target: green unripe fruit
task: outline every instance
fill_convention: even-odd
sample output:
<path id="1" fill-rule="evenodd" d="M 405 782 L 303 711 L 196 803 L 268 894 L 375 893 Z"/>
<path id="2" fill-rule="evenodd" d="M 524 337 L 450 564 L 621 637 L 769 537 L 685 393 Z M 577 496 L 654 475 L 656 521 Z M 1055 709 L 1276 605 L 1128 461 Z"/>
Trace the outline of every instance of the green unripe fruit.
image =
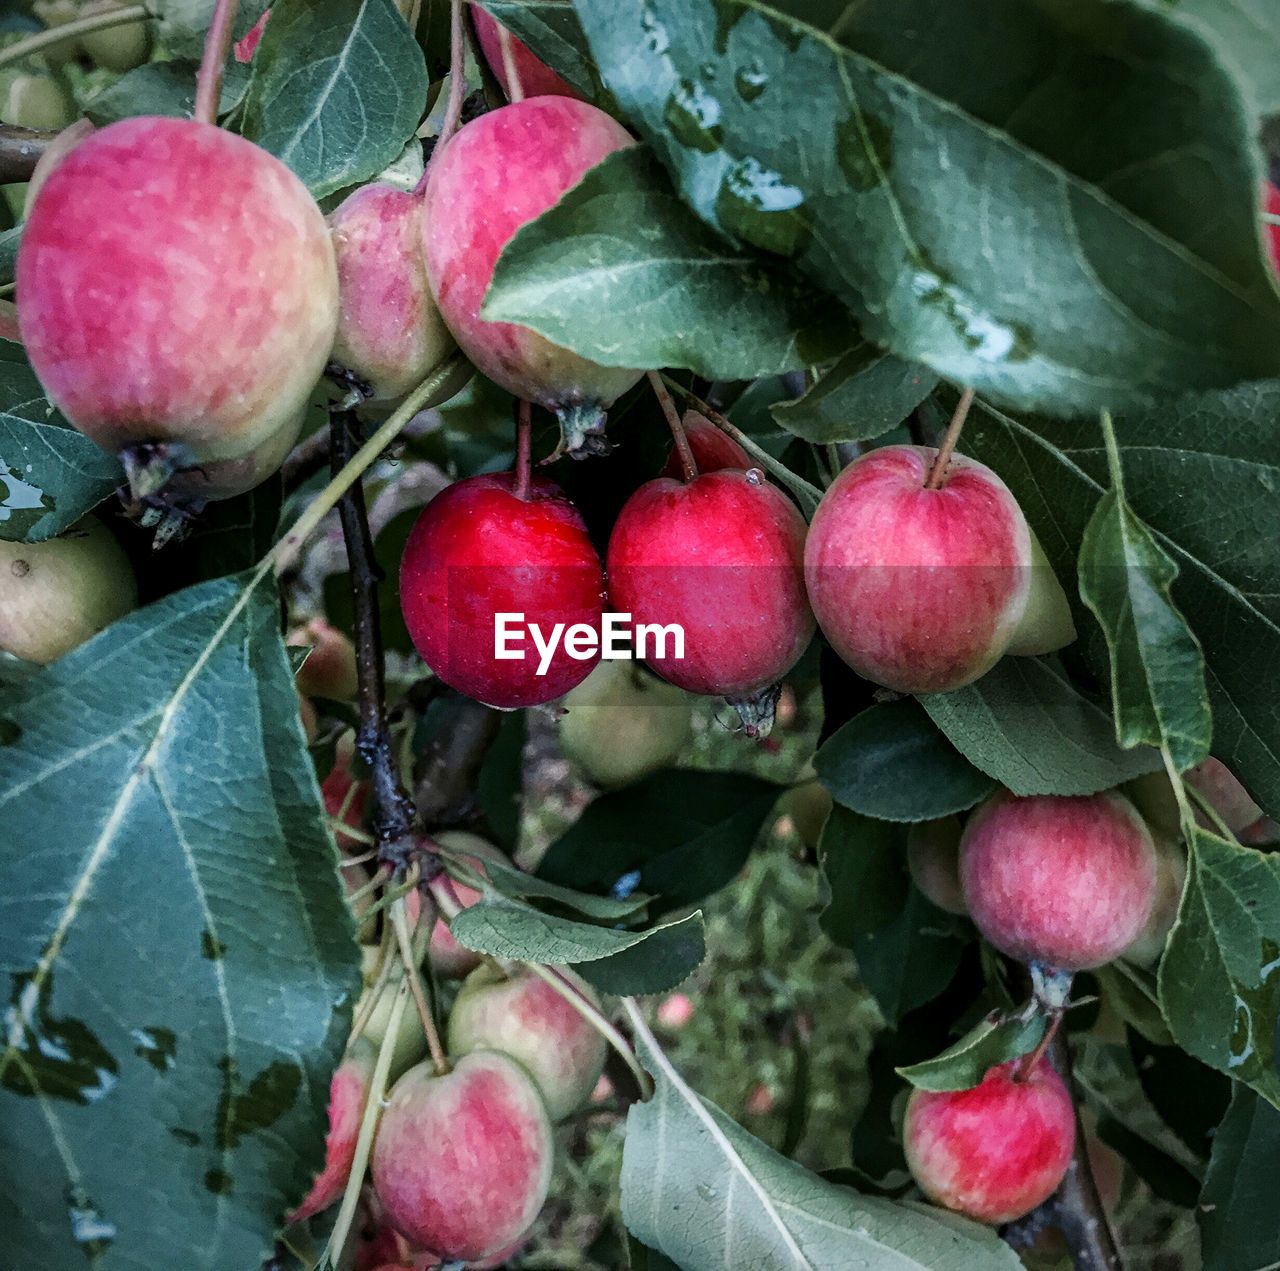
<path id="1" fill-rule="evenodd" d="M 150 54 L 151 40 L 148 24 L 144 19 L 85 33 L 79 37 L 81 48 L 98 67 L 117 72 L 124 72 L 142 65 Z M 89 0 L 80 10 L 81 16 L 86 17 L 127 7 L 117 0 Z"/>
<path id="2" fill-rule="evenodd" d="M 75 120 L 77 112 L 71 96 L 59 81 L 49 74 L 6 68 L 0 71 L 0 121 L 14 126 L 38 130 L 61 130 Z"/>
<path id="3" fill-rule="evenodd" d="M 626 785 L 673 763 L 692 736 L 692 707 L 687 693 L 658 679 L 632 661 L 602 661 L 581 684 L 564 696 L 560 736 L 563 751 L 597 786 L 614 787 Z"/>
<path id="4" fill-rule="evenodd" d="M 804 844 L 811 850 L 816 850 L 825 824 L 833 805 L 832 797 L 819 781 L 814 780 L 793 788 L 780 800 L 779 811 L 791 817 L 797 833 Z"/>
<path id="5" fill-rule="evenodd" d="M 0 650 L 41 665 L 53 661 L 81 644 L 133 609 L 137 601 L 136 580 L 126 555 L 108 531 L 96 521 L 89 518 L 59 538 L 34 545 L 0 541 Z"/>
<path id="6" fill-rule="evenodd" d="M 411 1002 L 402 1015 L 393 1046 L 389 1080 L 393 1080 L 423 1058 L 428 1051 L 421 1022 Z M 397 966 L 393 971 L 364 1027 L 362 1034 L 376 1049 L 380 1048 L 387 1034 L 397 991 L 403 979 L 403 970 Z M 355 1017 L 360 1017 L 372 986 L 372 973 L 379 951 L 370 945 L 361 949 L 362 966 L 366 979 L 366 987 L 355 1007 Z M 397 957 L 393 949 L 388 956 Z"/>

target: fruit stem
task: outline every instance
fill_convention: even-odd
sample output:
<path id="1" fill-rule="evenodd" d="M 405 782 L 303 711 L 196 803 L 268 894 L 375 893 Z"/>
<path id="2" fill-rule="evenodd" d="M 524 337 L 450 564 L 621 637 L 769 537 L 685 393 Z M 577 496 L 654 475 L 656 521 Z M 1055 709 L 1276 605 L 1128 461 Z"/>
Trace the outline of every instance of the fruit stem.
<path id="1" fill-rule="evenodd" d="M 961 395 L 931 470 L 925 484 L 926 489 L 939 489 L 943 485 L 949 465 L 975 397 L 975 389 L 966 388 Z"/>
<path id="2" fill-rule="evenodd" d="M 392 904 L 390 915 L 404 969 L 419 1016 L 433 1064 L 438 1075 L 447 1075 L 451 1069 L 440 1040 L 431 1009 L 426 1000 L 413 950 L 412 939 L 408 924 L 406 901 L 401 897 Z"/>
<path id="3" fill-rule="evenodd" d="M 212 21 L 206 35 L 201 63 L 197 75 L 193 116 L 196 121 L 212 125 L 216 124 L 225 66 L 231 44 L 238 0 L 216 0 Z"/>
<path id="4" fill-rule="evenodd" d="M 528 501 L 531 486 L 532 446 L 531 403 L 523 399 L 517 399 L 516 406 L 517 415 L 515 477 L 513 495 L 522 501 Z"/>
<path id="5" fill-rule="evenodd" d="M 1023 1082 L 1030 1078 L 1033 1071 L 1050 1047 L 1061 1024 L 1064 1013 L 1061 1009 L 1050 1014 L 1044 1034 L 1034 1049 L 1025 1055 L 1013 1074 L 1012 1081 Z"/>
<path id="6" fill-rule="evenodd" d="M 360 1125 L 350 1173 L 337 1218 L 322 1256 L 321 1265 L 337 1266 L 348 1239 L 363 1186 L 375 1132 L 380 1115 L 388 1077 L 402 1018 L 409 999 L 409 985 L 402 982 L 397 991 L 389 1017 L 387 1029 L 379 1049 Z"/>
<path id="7" fill-rule="evenodd" d="M 621 1033 L 605 1015 L 578 993 L 574 987 L 550 968 L 534 963 L 522 963 L 528 969 L 556 992 L 601 1034 L 617 1052 L 636 1079 L 642 1098 L 647 1099 L 653 1094 L 653 1082 L 648 1072 L 642 1067 L 632 1048 Z"/>
<path id="8" fill-rule="evenodd" d="M 0 67 L 19 61 L 46 48 L 82 34 L 86 34 L 116 26 L 148 19 L 152 16 L 145 5 L 134 5 L 79 18 L 69 22 L 37 33 L 0 50 Z"/>
<path id="9" fill-rule="evenodd" d="M 507 76 L 507 94 L 510 103 L 516 103 L 524 100 L 525 95 L 515 58 L 509 30 L 499 22 L 498 27 L 499 39 L 504 69 Z"/>
<path id="10" fill-rule="evenodd" d="M 647 375 L 650 384 L 656 396 L 673 435 L 675 447 L 680 459 L 685 483 L 692 482 L 698 475 L 698 468 L 677 408 L 661 377 L 657 372 L 649 371 Z"/>
<path id="11" fill-rule="evenodd" d="M 465 64 L 466 42 L 462 0 L 451 0 L 450 21 L 450 82 L 445 112 L 433 155 L 440 154 L 456 130 L 460 120 L 465 93 Z"/>
<path id="12" fill-rule="evenodd" d="M 1180 823 L 1184 838 L 1189 848 L 1193 847 L 1195 832 L 1197 825 L 1191 804 L 1190 791 L 1177 767 L 1167 746 L 1161 746 L 1162 760 L 1179 809 Z M 1236 838 L 1227 828 L 1214 809 L 1205 804 L 1206 809 L 1214 821 L 1226 831 L 1225 838 L 1230 842 L 1235 842 Z"/>
<path id="13" fill-rule="evenodd" d="M 740 446 L 767 471 L 790 489 L 810 515 L 821 500 L 823 492 L 788 469 L 721 414 L 691 391 L 669 376 L 662 374 L 663 383 L 690 403 L 712 423 L 737 441 Z"/>

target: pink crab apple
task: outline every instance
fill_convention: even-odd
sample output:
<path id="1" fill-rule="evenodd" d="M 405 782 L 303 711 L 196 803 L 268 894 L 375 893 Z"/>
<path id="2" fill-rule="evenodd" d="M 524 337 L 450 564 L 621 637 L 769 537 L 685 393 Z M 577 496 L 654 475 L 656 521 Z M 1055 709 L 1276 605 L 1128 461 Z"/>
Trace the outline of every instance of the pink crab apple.
<path id="1" fill-rule="evenodd" d="M 1124 952 L 1125 959 L 1138 965 L 1149 966 L 1156 964 L 1162 955 L 1170 932 L 1176 920 L 1187 875 L 1187 854 L 1179 839 L 1158 833 L 1152 834 L 1156 850 L 1157 869 L 1155 894 L 1151 910 L 1139 934 Z"/>
<path id="2" fill-rule="evenodd" d="M 1068 972 L 1099 966 L 1125 953 L 1143 929 L 1156 899 L 1157 853 L 1146 823 L 1128 799 L 1114 791 L 1090 796 L 1016 796 L 1004 791 L 993 796 L 968 819 L 960 844 L 960 875 L 964 899 L 975 924 L 992 945 L 1018 960 Z"/>
<path id="3" fill-rule="evenodd" d="M 1268 251 L 1274 272 L 1280 275 L 1280 224 L 1270 223 L 1266 225 Z M 1269 214 L 1280 215 L 1280 189 L 1275 184 L 1268 182 L 1265 186 L 1264 208 Z"/>
<path id="4" fill-rule="evenodd" d="M 666 680 L 693 693 L 725 697 L 738 712 L 749 735 L 764 735 L 771 727 L 779 680 L 800 658 L 813 632 L 813 618 L 806 600 L 802 568 L 805 522 L 793 504 L 757 470 L 709 472 L 686 482 L 661 477 L 644 484 L 628 499 L 617 519 L 608 545 L 608 574 L 613 608 L 631 613 L 634 624 L 678 625 L 684 632 L 684 658 L 676 658 L 674 644 L 647 652 L 646 663 Z"/>
<path id="5" fill-rule="evenodd" d="M 442 920 L 433 928 L 428 951 L 433 970 L 439 977 L 447 979 L 461 979 L 481 964 L 481 955 L 463 947 L 454 938 Z M 495 846 L 477 835 L 464 831 L 446 831 L 433 836 L 440 846 L 465 854 L 470 858 L 467 863 L 481 874 L 485 873 L 484 860 L 493 860 L 510 864 L 508 858 Z M 482 893 L 460 882 L 454 880 L 451 884 L 454 896 L 464 909 L 481 899 Z"/>
<path id="6" fill-rule="evenodd" d="M 447 1037 L 450 1053 L 460 1055 L 479 1050 L 497 1050 L 517 1060 L 536 1082 L 553 1122 L 561 1120 L 584 1105 L 603 1071 L 608 1048 L 603 1037 L 559 992 L 528 970 L 509 975 L 492 966 L 480 966 L 467 977 L 449 1016 Z M 599 998 L 586 982 L 570 971 L 552 970 L 570 989 L 599 1011 Z"/>
<path id="7" fill-rule="evenodd" d="M 504 28 L 481 7 L 473 5 L 471 11 L 475 32 L 486 62 L 509 98 L 513 96 L 507 64 L 502 47 L 504 30 L 508 41 L 511 64 L 518 82 L 519 92 L 513 95 L 528 98 L 543 96 L 558 96 L 575 99 L 580 96 L 572 86 L 543 62 L 520 40 Z"/>
<path id="8" fill-rule="evenodd" d="M 534 1221 L 547 1196 L 553 1161 L 552 1129 L 545 1106 L 534 1082 L 515 1060 L 496 1051 L 476 1051 L 460 1058 L 451 1072 L 440 1076 L 427 1062 L 405 1072 L 390 1093 L 375 1139 L 371 1164 L 375 1190 L 388 1220 L 409 1240 L 449 1260 L 479 1260 L 490 1256 L 519 1239 Z"/>
<path id="9" fill-rule="evenodd" d="M 1069 643 L 1075 634 L 1065 596 L 1049 568 L 1013 495 L 991 468 L 954 454 L 939 489 L 926 486 L 938 452 L 930 447 L 899 445 L 872 450 L 849 465 L 826 492 L 810 526 L 805 552 L 805 571 L 810 599 L 820 627 L 839 656 L 863 677 L 904 694 L 950 691 L 981 677 L 1004 653 L 1046 653 Z"/>
<path id="10" fill-rule="evenodd" d="M 334 1073 L 330 1084 L 329 1127 L 325 1142 L 326 1154 L 324 1167 L 302 1203 L 288 1218 L 291 1223 L 300 1222 L 327 1208 L 341 1197 L 350 1176 L 359 1130 L 370 1088 L 377 1056 L 374 1046 L 364 1038 L 357 1038 Z"/>
<path id="11" fill-rule="evenodd" d="M 586 678 L 595 662 L 592 657 L 575 658 L 568 648 L 574 628 L 599 632 L 603 610 L 604 581 L 600 561 L 577 510 L 555 485 L 541 477 L 531 481 L 527 497 L 520 496 L 513 473 L 470 477 L 450 485 L 427 505 L 409 535 L 400 570 L 401 605 L 410 635 L 427 665 L 442 681 L 466 695 L 492 706 L 508 709 L 538 705 L 558 698 Z M 527 629 L 535 625 L 548 641 L 556 625 L 562 624 L 563 639 L 545 659 L 527 638 L 524 647 L 507 650 L 524 656 L 497 657 L 497 614 L 523 614 Z"/>
<path id="12" fill-rule="evenodd" d="M 1046 1059 L 1041 1058 L 1026 1075 L 1020 1070 L 1025 1060 L 1017 1059 L 990 1069 L 978 1086 L 967 1090 L 936 1092 L 914 1089 L 908 1102 L 904 1126 L 904 1146 L 910 1171 L 925 1195 L 936 1204 L 991 1225 L 1013 1221 L 1040 1205 L 1058 1188 L 1072 1159 L 1076 1130 L 1073 1102 L 1063 1081 Z"/>
<path id="13" fill-rule="evenodd" d="M 67 152 L 44 180 L 26 222 L 16 270 L 22 340 L 47 394 L 74 426 L 105 449 L 124 453 L 127 467 L 158 465 L 162 472 L 244 457 L 295 422 L 327 361 L 336 328 L 338 301 L 334 256 L 324 219 L 304 186 L 277 158 L 226 130 L 185 119 L 137 116 L 97 130 Z"/>
<path id="14" fill-rule="evenodd" d="M 746 452 L 735 440 L 696 411 L 690 410 L 684 414 L 682 424 L 699 473 L 731 469 L 749 470 L 754 465 Z M 660 475 L 679 480 L 683 478 L 683 468 L 679 454 L 674 446 Z"/>
<path id="15" fill-rule="evenodd" d="M 909 871 L 916 886 L 934 905 L 947 912 L 962 915 L 968 912 L 962 892 L 959 871 L 959 850 L 961 827 L 957 816 L 947 817 L 911 825 L 907 833 L 907 859 Z"/>
<path id="16" fill-rule="evenodd" d="M 89 517 L 56 539 L 29 544 L 0 540 L 0 650 L 37 664 L 46 664 L 66 654 L 133 609 L 137 601 L 137 584 L 129 560 L 111 533 L 95 519 Z"/>
<path id="17" fill-rule="evenodd" d="M 332 361 L 356 379 L 372 401 L 395 401 L 422 382 L 455 346 L 431 295 L 420 242 L 424 195 L 376 182 L 352 193 L 329 217 L 338 271 L 340 308 Z"/>
<path id="18" fill-rule="evenodd" d="M 635 141 L 615 120 L 589 104 L 564 97 L 534 97 L 490 112 L 463 127 L 431 161 L 422 233 L 427 271 L 439 311 L 465 354 L 480 371 L 516 396 L 539 404 L 559 415 L 565 451 L 590 453 L 602 449 L 605 409 L 640 378 L 639 370 L 603 367 L 556 345 L 525 326 L 485 320 L 480 311 L 501 252 L 518 230 L 554 205 L 592 166 Z"/>

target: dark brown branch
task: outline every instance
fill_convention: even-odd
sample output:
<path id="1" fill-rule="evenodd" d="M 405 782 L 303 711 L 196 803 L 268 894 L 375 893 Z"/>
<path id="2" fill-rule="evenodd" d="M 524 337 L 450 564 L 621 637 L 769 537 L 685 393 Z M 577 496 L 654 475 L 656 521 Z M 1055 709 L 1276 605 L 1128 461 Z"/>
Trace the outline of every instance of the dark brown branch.
<path id="1" fill-rule="evenodd" d="M 354 633 L 357 659 L 359 724 L 355 746 L 370 770 L 373 799 L 373 829 L 380 859 L 399 869 L 406 865 L 413 847 L 414 806 L 401 781 L 386 718 L 384 664 L 377 586 L 384 576 L 375 559 L 362 482 L 357 481 L 340 501 L 339 510 L 349 563 L 354 606 Z M 355 416 L 351 411 L 333 412 L 330 423 L 330 465 L 335 475 L 355 453 Z"/>
<path id="2" fill-rule="evenodd" d="M 33 130 L 11 125 L 0 125 L 0 183 L 24 182 L 30 179 L 37 163 L 47 147 L 58 134 L 56 130 Z"/>
<path id="3" fill-rule="evenodd" d="M 430 828 L 458 823 L 469 812 L 481 766 L 488 750 L 497 736 L 501 721 L 500 712 L 464 697 L 450 690 L 444 690 L 437 699 L 437 708 L 445 716 L 433 739 L 415 766 L 415 801 L 423 824 Z"/>

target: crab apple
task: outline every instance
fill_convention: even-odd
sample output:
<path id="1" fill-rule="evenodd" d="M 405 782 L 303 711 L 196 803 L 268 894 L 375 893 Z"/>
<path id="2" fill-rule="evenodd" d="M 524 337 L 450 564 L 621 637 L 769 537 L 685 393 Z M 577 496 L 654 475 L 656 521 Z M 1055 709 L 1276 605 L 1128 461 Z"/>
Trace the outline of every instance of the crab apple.
<path id="1" fill-rule="evenodd" d="M 95 131 L 95 126 L 90 120 L 81 118 L 61 130 L 46 146 L 35 166 L 25 189 L 22 216 L 29 217 L 39 192 L 50 173 L 61 163 L 62 159 L 84 139 Z"/>
<path id="2" fill-rule="evenodd" d="M 793 788 L 781 799 L 779 810 L 791 818 L 795 831 L 808 849 L 817 850 L 824 827 L 833 807 L 832 797 L 822 784 L 815 779 Z"/>
<path id="3" fill-rule="evenodd" d="M 421 656 L 438 678 L 466 695 L 494 707 L 517 708 L 543 704 L 561 696 L 588 676 L 594 660 L 571 657 L 568 647 L 575 627 L 599 632 L 603 610 L 604 581 L 600 562 L 578 511 L 555 485 L 539 477 L 531 481 L 527 497 L 519 495 L 513 473 L 468 477 L 449 486 L 428 503 L 409 535 L 401 563 L 400 597 L 407 628 Z M 497 657 L 498 614 L 520 614 L 549 638 L 558 623 L 566 638 L 546 657 L 532 649 L 508 649 L 505 660 Z"/>
<path id="4" fill-rule="evenodd" d="M 1158 833 L 1153 834 L 1157 867 L 1155 895 L 1150 913 L 1140 933 L 1124 952 L 1125 959 L 1138 965 L 1151 966 L 1158 962 L 1163 953 L 1170 932 L 1177 917 L 1187 873 L 1187 859 L 1186 852 L 1179 839 Z"/>
<path id="5" fill-rule="evenodd" d="M 298 440 L 305 418 L 305 410 L 301 410 L 274 434 L 259 443 L 242 456 L 201 462 L 189 467 L 176 467 L 164 485 L 164 493 L 167 500 L 188 510 L 198 510 L 208 503 L 234 498 L 256 488 L 278 471 Z"/>
<path id="6" fill-rule="evenodd" d="M 62 130 L 73 122 L 77 114 L 73 100 L 61 81 L 52 75 L 32 71 L 7 68 L 0 71 L 0 122 L 23 128 L 43 130 Z"/>
<path id="7" fill-rule="evenodd" d="M 1046 1059 L 1041 1058 L 1027 1074 L 1021 1073 L 1022 1058 L 991 1068 L 978 1086 L 966 1090 L 941 1092 L 914 1089 L 907 1104 L 904 1126 L 904 1145 L 909 1168 L 921 1190 L 934 1203 L 992 1225 L 1013 1221 L 1040 1205 L 1059 1187 L 1073 1156 L 1076 1128 L 1073 1104 L 1064 1082 Z"/>
<path id="8" fill-rule="evenodd" d="M 373 401 L 396 401 L 422 382 L 455 346 L 431 295 L 421 248 L 423 195 L 375 182 L 352 193 L 329 217 L 338 271 L 340 308 L 332 361 L 359 381 Z"/>
<path id="9" fill-rule="evenodd" d="M 601 450 L 605 409 L 638 380 L 642 371 L 603 367 L 556 345 L 525 326 L 484 320 L 480 310 L 501 251 L 518 230 L 554 205 L 589 170 L 613 152 L 635 143 L 619 123 L 589 104 L 564 97 L 534 97 L 488 113 L 463 127 L 432 160 L 427 186 L 423 238 L 428 277 L 441 314 L 465 354 L 480 371 L 516 396 L 541 405 L 559 415 L 566 452 Z"/>
<path id="10" fill-rule="evenodd" d="M 1238 835 L 1263 816 L 1262 810 L 1227 766 L 1212 755 L 1182 774 L 1184 783 L 1204 797 L 1233 834 Z M 1126 787 L 1131 798 L 1153 830 L 1175 837 L 1181 837 L 1180 808 L 1170 780 L 1162 769 L 1134 779 Z M 1193 802 L 1195 820 L 1202 829 L 1214 829 L 1214 821 Z"/>
<path id="11" fill-rule="evenodd" d="M 864 678 L 903 693 L 941 692 L 961 687 L 987 672 L 1004 653 L 1047 653 L 1075 637 L 1067 601 L 1036 543 L 1020 507 L 999 477 L 983 464 L 955 454 L 939 489 L 926 486 L 938 452 L 928 447 L 898 445 L 872 450 L 849 465 L 826 492 L 810 527 L 805 553 L 805 570 L 810 599 L 820 627 L 839 656 Z"/>
<path id="12" fill-rule="evenodd" d="M 408 1070 L 394 1086 L 386 1103 L 374 1143 L 371 1166 L 376 1193 L 390 1222 L 407 1238 L 449 1260 L 485 1259 L 519 1239 L 533 1223 L 547 1196 L 553 1161 L 552 1129 L 545 1106 L 534 1082 L 513 1058 L 493 1051 L 476 1051 L 461 1057 L 451 1072 L 441 1076 L 426 1062 Z"/>
<path id="13" fill-rule="evenodd" d="M 450 1013 L 447 1034 L 450 1053 L 460 1055 L 479 1050 L 496 1050 L 515 1058 L 535 1080 L 553 1121 L 560 1121 L 585 1103 L 603 1071 L 608 1049 L 604 1037 L 559 992 L 528 970 L 508 975 L 497 968 L 483 964 L 467 977 Z M 567 986 L 599 1011 L 599 998 L 586 982 L 570 971 L 553 971 Z"/>
<path id="14" fill-rule="evenodd" d="M 427 1044 L 420 1020 L 415 1009 L 411 1007 L 402 1013 L 399 1026 L 392 1044 L 392 1057 L 389 1072 L 392 1080 L 422 1060 L 427 1053 Z M 393 968 L 389 979 L 367 1019 L 362 1034 L 375 1048 L 380 1048 L 389 1030 L 396 993 L 403 979 L 403 969 L 397 966 Z M 365 986 L 355 1008 L 355 1017 L 361 1017 L 376 979 L 375 971 L 379 957 L 379 949 L 366 944 L 361 950 L 362 970 Z"/>
<path id="15" fill-rule="evenodd" d="M 433 929 L 429 945 L 429 956 L 433 969 L 439 977 L 449 979 L 461 979 L 481 964 L 481 955 L 463 947 L 454 938 L 445 923 L 439 921 Z M 510 864 L 507 857 L 497 847 L 475 834 L 456 830 L 439 833 L 434 836 L 439 845 L 470 857 L 468 863 L 481 874 L 485 873 L 484 861 L 488 859 Z M 455 880 L 452 884 L 454 894 L 460 905 L 465 909 L 480 900 L 483 893 Z"/>
<path id="16" fill-rule="evenodd" d="M 683 659 L 671 640 L 645 654 L 648 665 L 669 682 L 698 694 L 723 695 L 737 709 L 750 736 L 769 732 L 778 681 L 799 660 L 813 632 L 813 618 L 806 600 L 802 567 L 805 522 L 795 507 L 756 470 L 708 472 L 687 483 L 659 477 L 638 488 L 617 517 L 608 546 L 608 572 L 612 605 L 631 614 L 634 624 L 678 625 L 683 631 Z"/>
<path id="17" fill-rule="evenodd" d="M 957 816 L 946 817 L 910 825 L 907 834 L 907 862 L 912 879 L 919 891 L 938 908 L 950 913 L 961 915 L 968 913 L 961 887 L 959 871 L 959 850 L 961 827 Z"/>
<path id="18" fill-rule="evenodd" d="M 80 46 L 84 52 L 98 67 L 122 74 L 140 65 L 148 59 L 151 43 L 148 20 L 143 19 L 83 33 L 78 37 Z M 80 9 L 80 16 L 88 17 L 119 10 L 127 7 L 119 0 L 88 0 Z"/>
<path id="19" fill-rule="evenodd" d="M 366 1038 L 357 1038 L 330 1079 L 329 1128 L 325 1143 L 326 1154 L 324 1167 L 301 1204 L 288 1218 L 291 1223 L 301 1222 L 331 1205 L 342 1195 L 351 1172 L 359 1130 L 377 1059 L 377 1051 Z"/>
<path id="20" fill-rule="evenodd" d="M 503 56 L 502 39 L 505 30 L 509 50 L 511 67 L 518 82 L 518 96 L 526 98 L 553 96 L 576 98 L 580 96 L 572 86 L 538 58 L 526 45 L 481 8 L 473 5 L 471 12 L 476 36 L 486 62 L 508 97 L 512 96 L 507 59 Z"/>
<path id="21" fill-rule="evenodd" d="M 83 138 L 47 175 L 26 222 L 18 258 L 17 291 L 23 342 L 47 394 L 75 426 L 105 449 L 146 456 L 160 466 L 185 468 L 245 456 L 289 424 L 301 411 L 328 358 L 338 317 L 337 278 L 332 246 L 323 217 L 305 187 L 276 157 L 225 130 L 191 120 L 144 116 L 118 121 Z"/>
<path id="22" fill-rule="evenodd" d="M 355 648 L 350 638 L 321 617 L 314 617 L 292 630 L 286 636 L 286 645 L 293 647 L 309 647 L 311 651 L 295 677 L 299 693 L 340 702 L 354 700 L 359 690 Z"/>
<path id="23" fill-rule="evenodd" d="M 1273 270 L 1280 275 L 1280 224 L 1270 223 L 1265 226 L 1267 237 L 1267 246 Z M 1269 182 L 1265 185 L 1265 210 L 1270 214 L 1280 216 L 1280 188 Z"/>
<path id="24" fill-rule="evenodd" d="M 975 924 L 992 945 L 1014 958 L 1067 972 L 1097 967 L 1123 954 L 1141 932 L 1155 902 L 1157 872 L 1156 848 L 1144 820 L 1126 797 L 1114 791 L 1090 796 L 1016 796 L 1004 791 L 993 796 L 968 819 L 960 844 L 960 875 L 964 899 Z"/>
<path id="25" fill-rule="evenodd" d="M 564 753 L 595 784 L 605 787 L 622 787 L 671 764 L 693 736 L 692 704 L 683 690 L 658 679 L 628 660 L 604 660 L 564 698 L 559 740 Z"/>
<path id="26" fill-rule="evenodd" d="M 699 473 L 731 469 L 747 470 L 753 467 L 752 460 L 735 440 L 695 410 L 689 410 L 684 415 L 682 425 Z M 684 472 L 679 453 L 674 446 L 660 475 L 679 480 L 683 480 Z"/>
<path id="27" fill-rule="evenodd" d="M 42 665 L 59 658 L 132 610 L 137 602 L 136 581 L 128 559 L 108 529 L 90 517 L 60 537 L 40 543 L 0 542 L 0 650 Z"/>

